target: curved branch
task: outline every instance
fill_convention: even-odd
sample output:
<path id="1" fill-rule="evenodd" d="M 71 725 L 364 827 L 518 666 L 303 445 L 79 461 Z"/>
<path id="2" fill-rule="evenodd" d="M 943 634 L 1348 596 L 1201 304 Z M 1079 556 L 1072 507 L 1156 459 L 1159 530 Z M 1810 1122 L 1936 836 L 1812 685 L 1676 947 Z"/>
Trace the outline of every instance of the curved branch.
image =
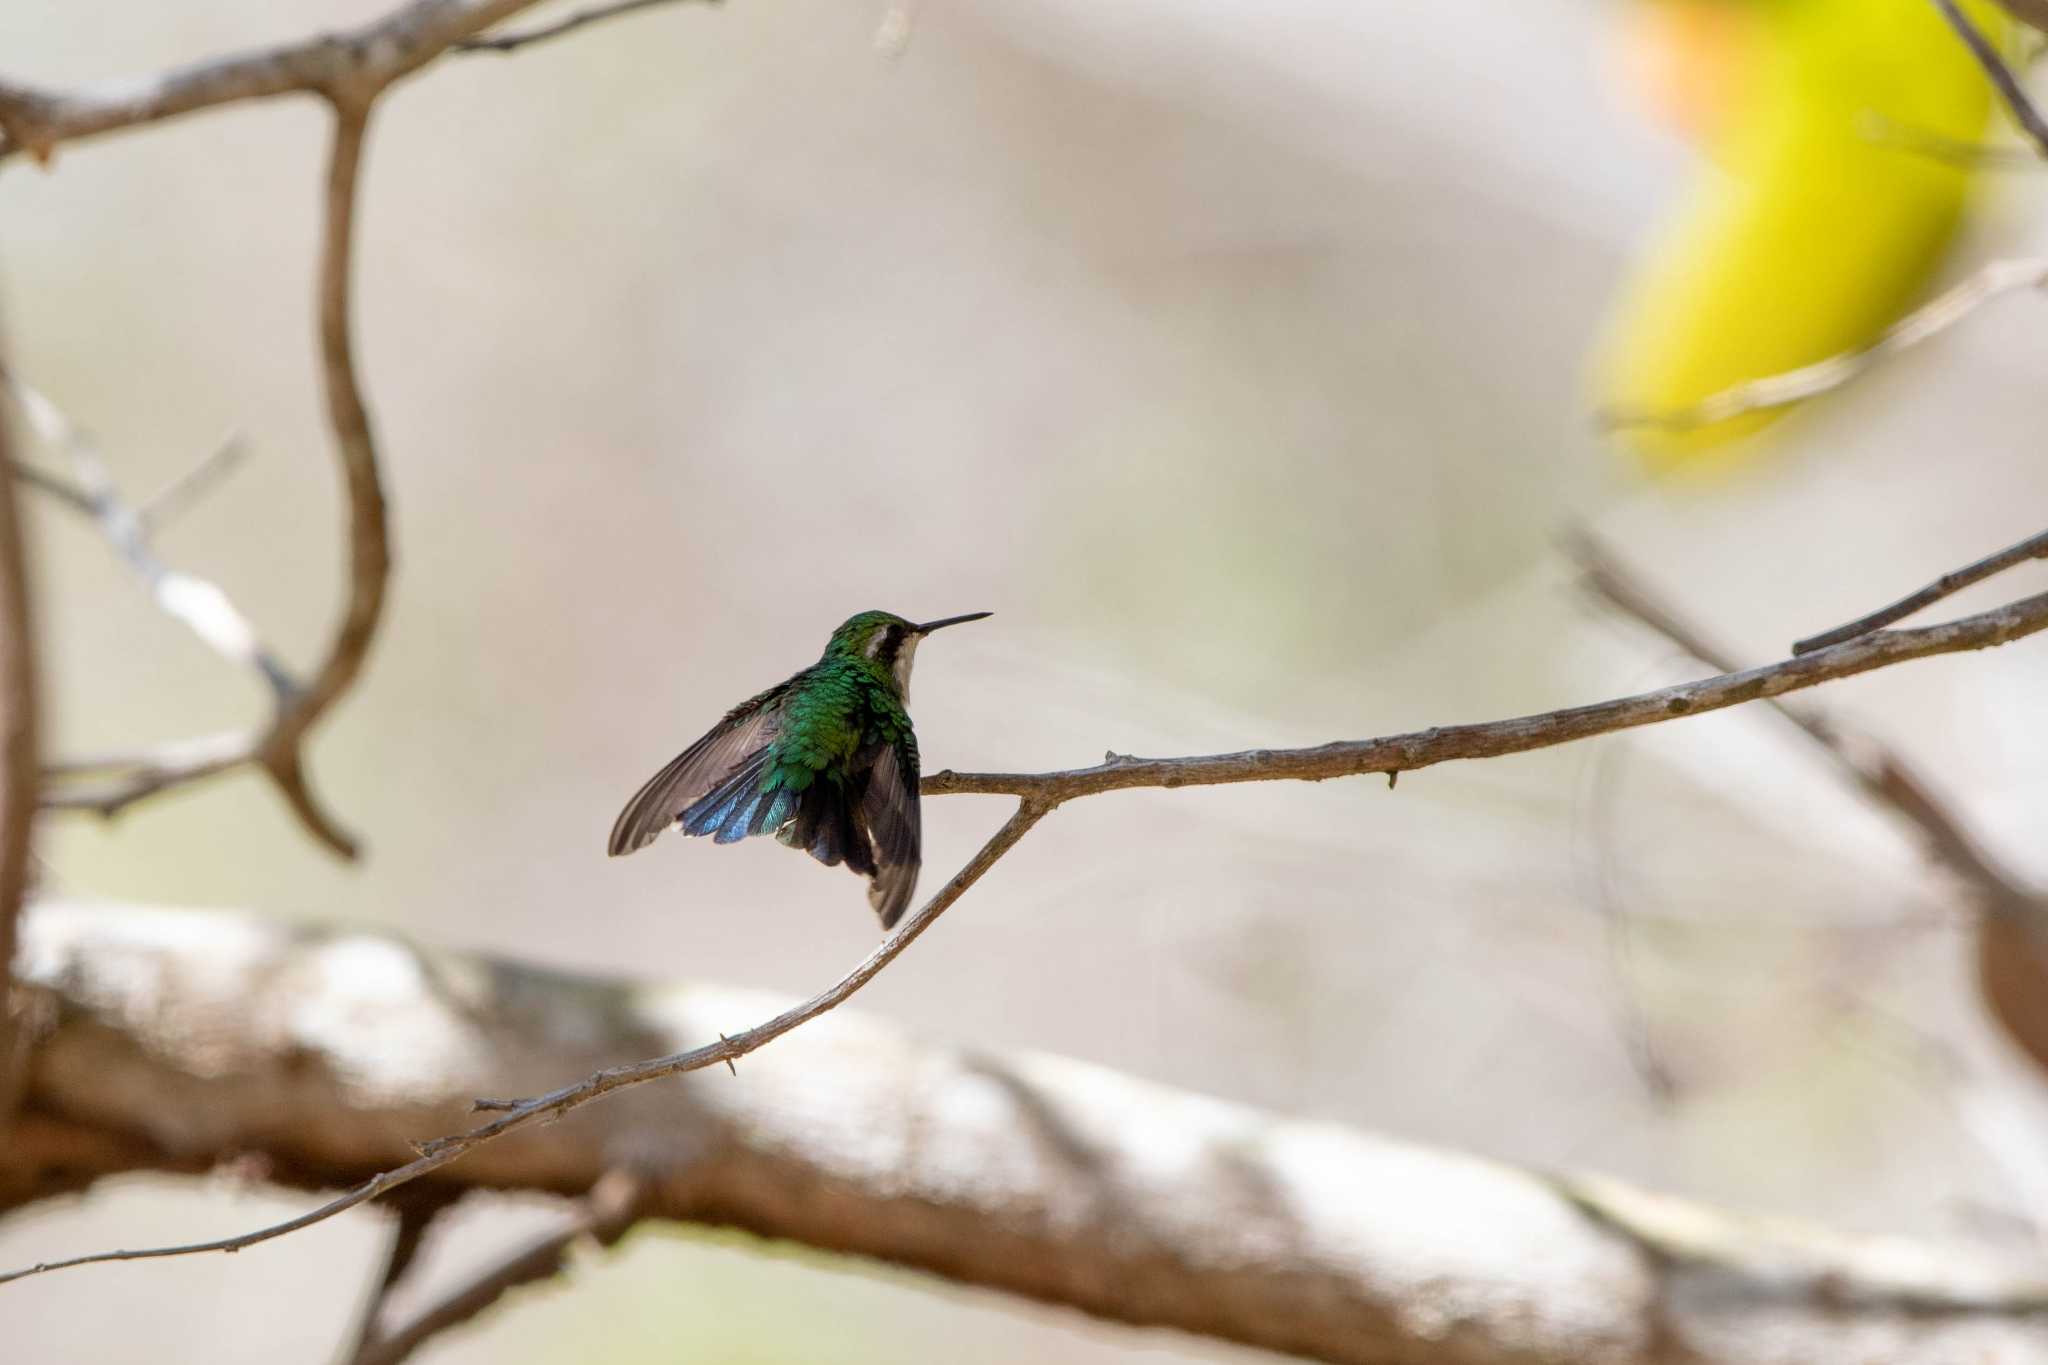
<path id="1" fill-rule="evenodd" d="M 94 775 L 90 784 L 67 781 L 43 802 L 53 808 L 86 809 L 108 817 L 161 792 L 253 765 L 263 768 L 307 830 L 345 859 L 357 855 L 357 842 L 321 804 L 307 775 L 302 751 L 309 731 L 357 680 L 381 617 L 391 569 L 387 514 L 373 429 L 353 355 L 350 308 L 355 213 L 370 103 L 336 100 L 317 291 L 323 385 L 348 507 L 346 597 L 342 618 L 321 664 L 304 683 L 294 677 L 220 588 L 165 566 L 151 545 L 149 516 L 121 499 L 91 441 L 42 396 L 8 375 L 17 399 L 49 441 L 68 450 L 76 473 L 75 483 L 36 470 L 31 481 L 98 522 L 105 537 L 131 566 L 163 610 L 183 622 L 230 662 L 255 668 L 271 686 L 275 705 L 270 725 L 261 733 L 232 732 L 182 741 L 144 754 L 69 764 L 51 771 L 59 780 Z M 172 487 L 173 499 L 189 495 L 189 481 Z M 208 461 L 199 478 L 215 473 L 218 461 Z"/>
<path id="2" fill-rule="evenodd" d="M 318 291 L 319 333 L 324 389 L 347 497 L 347 597 L 342 618 L 321 665 L 279 714 L 262 747 L 261 759 L 302 821 L 345 857 L 355 856 L 356 843 L 323 808 L 305 781 L 301 752 L 307 730 L 351 687 L 360 672 L 381 617 L 391 566 L 387 514 L 372 423 L 356 368 L 351 328 L 351 285 L 360 170 L 370 110 L 369 100 L 353 103 L 335 99 Z"/>
<path id="3" fill-rule="evenodd" d="M 924 1043 L 848 1009 L 783 1041 L 739 1070 L 652 1089 L 475 1152 L 436 1176 L 443 1198 L 471 1188 L 600 1195 L 609 1171 L 639 1176 L 633 1214 L 721 1225 L 902 1265 L 1130 1323 L 1166 1326 L 1349 1365 L 1771 1365 L 1850 1360 L 1909 1365 L 2048 1359 L 2048 1288 L 2037 1267 L 1948 1245 L 1839 1236 L 1785 1220 L 1757 1220 L 1587 1176 L 1548 1176 L 1327 1124 L 1302 1122 L 1049 1056 L 973 1053 Z M 282 1182 L 341 1184 L 404 1157 L 401 1133 L 447 1122 L 472 1094 L 701 1040 L 762 1009 L 759 995 L 707 985 L 655 988 L 491 960 L 429 956 L 393 938 L 222 912 L 39 904 L 26 920 L 26 979 L 53 996 L 58 1027 L 41 1049 L 22 1141 L 0 1151 L 0 1204 L 126 1170 L 204 1171 L 224 1152 L 261 1154 Z M 522 1256 L 416 1321 L 444 1321 L 538 1264 Z"/>

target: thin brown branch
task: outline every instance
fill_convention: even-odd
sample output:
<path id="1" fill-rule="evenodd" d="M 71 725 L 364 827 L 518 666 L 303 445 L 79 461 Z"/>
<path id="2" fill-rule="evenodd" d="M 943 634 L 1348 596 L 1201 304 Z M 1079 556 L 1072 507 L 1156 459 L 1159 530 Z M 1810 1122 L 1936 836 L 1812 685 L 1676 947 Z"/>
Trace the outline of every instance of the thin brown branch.
<path id="1" fill-rule="evenodd" d="M 1846 624 L 1796 642 L 1791 649 L 1795 655 L 1811 653 L 1892 624 L 1983 580 L 2030 560 L 2048 558 L 2048 532 L 2043 532 L 1952 572 L 1889 605 Z"/>
<path id="2" fill-rule="evenodd" d="M 382 17 L 352 29 L 210 59 L 146 77 L 72 91 L 51 91 L 0 80 L 0 159 L 25 150 L 45 162 L 59 144 L 155 123 L 237 102 L 311 93 L 357 104 L 436 59 L 455 44 L 536 5 L 540 0 L 410 0 Z"/>
<path id="3" fill-rule="evenodd" d="M 1296 749 L 1265 749 L 1183 758 L 1142 759 L 1121 755 L 1093 767 L 1050 773 L 936 773 L 923 779 L 925 794 L 1005 794 L 1054 804 L 1110 790 L 1284 780 L 1318 781 L 1362 774 L 1406 772 L 1453 760 L 1488 758 L 1534 750 L 1773 697 L 1915 659 L 1996 646 L 2048 629 L 2048 592 L 1934 627 L 1874 632 L 1837 646 L 1763 666 L 1594 704 L 1492 722 L 1441 727 L 1399 735 Z"/>
<path id="4" fill-rule="evenodd" d="M 96 1253 L 0 1273 L 0 1284 L 54 1270 L 94 1263 L 159 1258 L 213 1252 L 234 1252 L 319 1223 L 435 1171 L 494 1138 L 557 1117 L 592 1101 L 631 1086 L 735 1061 L 845 1002 L 895 959 L 1050 810 L 1050 806 L 1027 799 L 969 862 L 915 913 L 908 917 L 867 959 L 830 988 L 761 1024 L 710 1044 L 678 1053 L 600 1071 L 582 1081 L 527 1100 L 481 1102 L 477 1108 L 506 1109 L 502 1116 L 462 1133 L 416 1144 L 419 1156 L 405 1165 L 379 1174 L 303 1215 L 237 1236 L 182 1245 Z"/>
<path id="5" fill-rule="evenodd" d="M 371 107 L 337 99 L 325 197 L 325 213 L 318 287 L 319 337 L 325 395 L 347 498 L 347 596 L 342 618 L 323 660 L 289 706 L 281 709 L 261 755 L 300 818 L 346 857 L 355 855 L 355 841 L 327 814 L 306 782 L 301 750 L 307 732 L 353 684 L 362 667 L 380 620 L 391 568 L 387 514 L 372 423 L 356 368 L 351 327 L 351 287 L 360 170 Z"/>
<path id="6" fill-rule="evenodd" d="M 617 1090 L 735 1060 L 840 1005 L 872 979 L 1046 814 L 1067 800 L 1112 790 L 1280 780 L 1317 780 L 1368 773 L 1396 774 L 1447 761 L 1518 753 L 1768 698 L 1914 659 L 1997 646 L 2048 629 L 2048 593 L 1937 626 L 1869 634 L 1838 646 L 1761 667 L 1592 705 L 1499 721 L 1293 750 L 1260 750 L 1190 758 L 1142 759 L 1119 756 L 1093 768 L 1041 774 L 935 774 L 923 786 L 927 794 L 977 793 L 1017 796 L 1019 808 L 978 854 L 857 968 L 818 996 L 753 1028 L 690 1051 L 600 1071 L 582 1081 L 530 1099 L 477 1101 L 479 1110 L 503 1110 L 501 1117 L 456 1135 L 421 1142 L 416 1160 L 371 1178 L 304 1215 L 236 1237 L 165 1247 L 112 1251 L 47 1263 L 0 1275 L 0 1283 L 74 1265 L 237 1250 L 308 1227 L 430 1173 L 484 1143 L 538 1121 L 556 1118 Z"/>
<path id="7" fill-rule="evenodd" d="M 28 1031 L 16 1019 L 20 1005 L 12 986 L 18 918 L 32 878 L 31 832 L 39 793 L 38 706 L 34 628 L 23 535 L 12 478 L 0 477 L 0 1144 L 4 1144 L 26 1076 Z M 10 424 L 0 419 L 0 467 L 12 462 Z"/>
<path id="8" fill-rule="evenodd" d="M 527 46 L 561 36 L 591 24 L 638 11 L 675 3 L 679 0 L 618 0 L 614 3 L 595 6 L 572 14 L 556 22 L 515 33 L 467 38 L 453 44 L 454 49 L 461 52 L 490 52 L 508 54 Z M 718 3 L 720 0 L 697 0 L 701 3 Z"/>
<path id="9" fill-rule="evenodd" d="M 350 1360 L 350 1365 L 400 1365 L 435 1335 L 474 1319 L 516 1288 L 553 1277 L 563 1270 L 573 1247 L 587 1239 L 605 1248 L 616 1244 L 639 1218 L 646 1204 L 647 1184 L 642 1178 L 623 1169 L 607 1172 L 585 1196 L 575 1202 L 574 1214 L 563 1227 L 538 1239 L 483 1270 L 408 1321 L 363 1338 Z"/>
<path id="10" fill-rule="evenodd" d="M 1931 0 L 1983 69 L 2021 129 L 2044 157 L 2048 157 L 2048 125 L 2025 91 L 2017 76 L 1988 37 L 1977 27 L 1953 0 Z"/>
<path id="11" fill-rule="evenodd" d="M 1932 855 L 1994 911 L 2013 912 L 2038 906 L 2039 899 L 1992 859 L 1934 787 L 1899 754 L 1867 735 L 1850 736 L 1840 725 L 1817 708 L 1774 700 L 1770 704 L 1811 740 L 1876 804 L 1893 812 L 1920 830 Z M 1619 610 L 1654 631 L 1706 665 L 1726 671 L 1735 668 L 1729 653 L 1713 644 L 1650 591 L 1642 581 L 1592 536 L 1581 534 L 1569 546 L 1589 588 Z"/>
<path id="12" fill-rule="evenodd" d="M 2020 290 L 2048 287 L 2048 257 L 1995 261 L 1894 324 L 1869 345 L 1824 359 L 1811 365 L 1730 387 L 1687 407 L 1672 409 L 1610 407 L 1598 414 L 1598 422 L 1607 429 L 1641 428 L 1681 433 L 1709 426 L 1755 411 L 1785 407 L 1842 387 L 1882 360 L 1926 341 L 1954 326 L 1990 300 Z"/>
<path id="13" fill-rule="evenodd" d="M 16 395 L 50 440 L 71 452 L 78 479 L 63 496 L 67 502 L 89 508 L 105 534 L 150 588 L 160 607 L 182 620 L 226 658 L 256 667 L 270 683 L 277 701 L 271 723 L 262 734 L 213 736 L 161 748 L 125 764 L 94 764 L 99 780 L 52 794 L 46 805 L 112 815 L 160 793 L 253 764 L 264 769 L 306 829 L 343 857 L 355 857 L 358 843 L 320 802 L 309 781 L 301 753 L 309 731 L 350 688 L 361 671 L 382 614 L 391 566 L 387 517 L 374 432 L 353 354 L 350 293 L 356 208 L 369 105 L 337 99 L 325 196 L 324 228 L 318 279 L 319 342 L 326 399 L 347 501 L 347 593 L 343 614 L 323 661 L 304 683 L 295 680 L 218 587 L 166 568 L 153 552 L 147 517 L 121 500 L 91 443 L 53 405 L 17 382 Z M 189 495 L 189 480 L 172 488 L 174 499 Z"/>

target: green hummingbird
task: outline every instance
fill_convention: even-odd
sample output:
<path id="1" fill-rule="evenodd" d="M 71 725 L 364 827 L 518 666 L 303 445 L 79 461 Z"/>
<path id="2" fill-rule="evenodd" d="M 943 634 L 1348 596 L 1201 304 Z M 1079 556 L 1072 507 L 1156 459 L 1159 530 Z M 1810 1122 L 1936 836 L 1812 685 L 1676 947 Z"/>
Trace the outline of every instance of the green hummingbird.
<path id="1" fill-rule="evenodd" d="M 818 662 L 731 709 L 719 723 L 648 780 L 621 812 L 609 837 L 610 856 L 635 852 L 672 827 L 725 844 L 765 832 L 829 865 L 844 864 L 870 880 L 868 899 L 886 929 L 894 926 L 909 903 L 920 870 L 919 752 L 906 706 L 913 660 L 918 643 L 934 630 L 991 616 L 985 611 L 918 624 L 886 612 L 870 611 L 853 616 L 834 631 Z"/>

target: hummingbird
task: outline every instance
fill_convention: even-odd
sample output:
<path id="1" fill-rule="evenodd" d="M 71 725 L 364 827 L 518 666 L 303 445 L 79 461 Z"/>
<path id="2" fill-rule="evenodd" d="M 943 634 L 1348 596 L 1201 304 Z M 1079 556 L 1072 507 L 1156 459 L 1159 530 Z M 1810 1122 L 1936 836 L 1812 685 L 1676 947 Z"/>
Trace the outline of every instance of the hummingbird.
<path id="1" fill-rule="evenodd" d="M 709 731 L 648 780 L 622 810 L 610 834 L 608 853 L 614 857 L 638 851 L 671 827 L 724 844 L 764 833 L 829 865 L 843 864 L 869 879 L 868 899 L 885 930 L 894 926 L 909 903 L 921 868 L 920 757 L 906 704 L 915 651 L 924 637 L 941 628 L 986 618 L 986 611 L 917 624 L 888 612 L 868 611 L 851 617 L 833 632 L 818 662 L 734 707 Z"/>

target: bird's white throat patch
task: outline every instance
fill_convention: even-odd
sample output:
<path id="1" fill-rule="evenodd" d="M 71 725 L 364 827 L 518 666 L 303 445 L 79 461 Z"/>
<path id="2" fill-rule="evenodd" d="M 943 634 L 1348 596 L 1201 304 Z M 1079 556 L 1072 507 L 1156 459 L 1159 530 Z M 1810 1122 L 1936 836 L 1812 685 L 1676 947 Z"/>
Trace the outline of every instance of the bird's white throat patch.
<path id="1" fill-rule="evenodd" d="M 903 641 L 896 655 L 893 666 L 893 670 L 899 694 L 904 700 L 908 700 L 910 680 L 915 652 L 922 637 L 916 634 L 910 634 Z"/>

